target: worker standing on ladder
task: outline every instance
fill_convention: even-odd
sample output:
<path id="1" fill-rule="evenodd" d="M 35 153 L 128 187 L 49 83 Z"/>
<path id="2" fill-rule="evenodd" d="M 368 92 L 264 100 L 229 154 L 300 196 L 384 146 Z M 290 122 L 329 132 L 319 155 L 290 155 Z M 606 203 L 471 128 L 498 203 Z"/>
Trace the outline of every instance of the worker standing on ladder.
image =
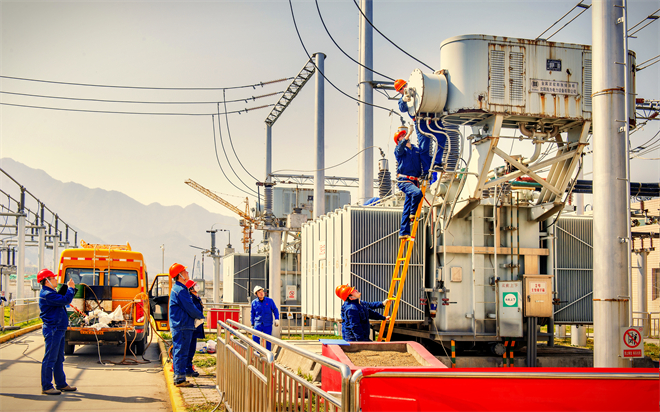
<path id="1" fill-rule="evenodd" d="M 195 321 L 204 319 L 203 312 L 196 307 L 185 284 L 189 279 L 186 267 L 175 262 L 169 269 L 169 274 L 175 282 L 172 287 L 169 303 L 169 317 L 172 334 L 173 358 L 173 378 L 175 386 L 182 387 L 190 387 L 194 385 L 186 380 L 186 367 L 192 338 L 195 331 Z"/>
<path id="2" fill-rule="evenodd" d="M 427 120 L 420 119 L 418 122 L 416 117 L 410 114 L 407 103 L 411 98 L 407 89 L 407 82 L 402 79 L 397 79 L 394 84 L 396 91 L 403 95 L 398 102 L 399 110 L 403 113 L 407 113 L 413 121 L 419 144 L 419 149 L 423 156 L 422 160 L 426 171 L 431 170 L 436 172 L 440 172 L 444 171 L 443 162 L 444 149 L 446 145 L 446 135 L 437 131 L 430 130 Z M 430 165 L 433 158 L 433 154 L 431 150 L 431 135 L 435 137 L 438 146 L 433 166 Z M 440 119 L 439 123 L 435 122 L 437 127 L 442 129 L 442 123 Z"/>
<path id="3" fill-rule="evenodd" d="M 342 335 L 344 340 L 349 341 L 372 341 L 369 337 L 370 333 L 370 326 L 369 319 L 382 320 L 390 319 L 372 310 L 385 307 L 385 302 L 364 302 L 360 301 L 361 295 L 355 288 L 348 285 L 341 285 L 336 287 L 336 295 L 344 302 L 341 309 L 342 329 Z"/>
<path id="4" fill-rule="evenodd" d="M 410 143 L 409 138 L 410 134 L 405 129 L 397 132 L 394 137 L 394 140 L 397 145 L 395 151 L 395 157 L 397 161 L 397 186 L 405 195 L 405 199 L 401 221 L 400 232 L 400 238 L 405 239 L 409 237 L 411 233 L 411 221 L 423 196 L 419 186 L 421 176 L 425 175 L 427 171 L 424 168 L 423 156 L 417 146 Z"/>

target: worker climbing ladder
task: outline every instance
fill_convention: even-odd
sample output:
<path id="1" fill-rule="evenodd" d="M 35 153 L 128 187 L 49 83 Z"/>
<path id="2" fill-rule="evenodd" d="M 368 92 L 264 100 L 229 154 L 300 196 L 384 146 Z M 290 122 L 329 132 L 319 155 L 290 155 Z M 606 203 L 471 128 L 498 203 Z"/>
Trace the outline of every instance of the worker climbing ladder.
<path id="1" fill-rule="evenodd" d="M 416 210 L 410 236 L 401 239 L 390 286 L 384 310 L 384 316 L 390 316 L 389 319 L 382 320 L 377 341 L 382 341 L 389 342 L 391 338 L 398 311 L 399 306 L 404 288 L 415 240 L 417 230 L 428 184 L 428 180 L 423 180 L 421 188 L 422 196 L 421 200 Z"/>

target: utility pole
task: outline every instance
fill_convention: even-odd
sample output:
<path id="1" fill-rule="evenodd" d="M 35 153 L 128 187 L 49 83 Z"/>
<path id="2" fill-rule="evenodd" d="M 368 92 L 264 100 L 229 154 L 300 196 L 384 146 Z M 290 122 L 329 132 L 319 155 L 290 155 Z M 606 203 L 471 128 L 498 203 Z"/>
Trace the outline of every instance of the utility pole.
<path id="1" fill-rule="evenodd" d="M 44 212 L 44 205 L 42 202 L 40 205 L 40 221 L 37 228 L 38 232 L 38 270 L 44 269 L 45 255 L 45 235 Z"/>
<path id="2" fill-rule="evenodd" d="M 627 130 L 629 121 L 626 117 L 626 104 L 624 71 L 628 69 L 623 65 L 627 60 L 624 51 L 625 21 L 623 0 L 595 0 L 592 4 L 592 56 L 593 84 L 592 88 L 593 122 L 593 216 L 594 238 L 593 253 L 594 367 L 629 367 L 629 362 L 619 357 L 621 343 L 620 332 L 621 327 L 628 326 L 630 295 L 628 288 L 628 265 L 631 246 L 629 236 L 630 216 L 628 212 L 629 190 L 627 179 Z"/>
<path id="3" fill-rule="evenodd" d="M 359 180 L 358 201 L 362 204 L 373 196 L 373 148 L 367 149 L 373 145 L 373 102 L 373 73 L 364 67 L 373 67 L 373 29 L 364 16 L 373 22 L 372 0 L 360 0 L 360 7 L 365 16 L 359 15 L 359 62 L 363 65 L 359 67 L 359 99 L 364 102 L 359 104 L 358 160 L 358 176 Z"/>
<path id="4" fill-rule="evenodd" d="M 25 207 L 25 188 L 21 185 L 20 204 L 18 209 L 17 226 L 18 248 L 17 280 L 17 288 L 16 299 L 23 299 L 24 280 L 25 270 L 25 228 L 26 224 Z"/>
<path id="5" fill-rule="evenodd" d="M 324 134 L 324 79 L 323 75 L 325 54 L 321 53 L 316 53 L 314 57 L 317 69 L 315 83 L 316 96 L 315 107 L 315 145 L 316 161 L 315 166 L 314 189 L 313 212 L 315 217 L 326 214 L 325 197 Z"/>
<path id="6" fill-rule="evenodd" d="M 165 247 L 163 243 L 160 247 L 162 251 L 162 269 L 161 273 L 165 273 L 164 267 L 165 265 L 165 261 L 164 257 L 165 251 Z"/>
<path id="7" fill-rule="evenodd" d="M 58 272 L 59 264 L 59 232 L 58 234 L 59 220 L 57 213 L 55 216 L 55 223 L 53 241 L 53 272 L 56 273 Z"/>

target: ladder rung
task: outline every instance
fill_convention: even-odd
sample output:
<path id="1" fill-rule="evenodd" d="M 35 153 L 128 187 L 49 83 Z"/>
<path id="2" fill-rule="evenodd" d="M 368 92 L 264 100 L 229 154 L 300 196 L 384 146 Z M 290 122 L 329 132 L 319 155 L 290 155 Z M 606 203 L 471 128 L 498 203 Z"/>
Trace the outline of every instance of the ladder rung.
<path id="1" fill-rule="evenodd" d="M 391 280 L 395 281 L 399 281 L 403 278 L 397 277 L 399 278 L 394 278 Z"/>
<path id="2" fill-rule="evenodd" d="M 398 258 L 397 261 L 404 261 L 407 259 L 405 258 Z"/>

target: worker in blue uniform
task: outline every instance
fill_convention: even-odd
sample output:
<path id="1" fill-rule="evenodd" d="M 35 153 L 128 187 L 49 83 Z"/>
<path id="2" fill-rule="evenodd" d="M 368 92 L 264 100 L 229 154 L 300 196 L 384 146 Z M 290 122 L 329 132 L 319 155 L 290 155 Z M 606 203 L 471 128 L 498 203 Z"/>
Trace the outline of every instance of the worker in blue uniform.
<path id="1" fill-rule="evenodd" d="M 422 192 L 419 187 L 421 177 L 428 171 L 424 169 L 423 156 L 418 148 L 409 141 L 409 135 L 405 130 L 401 130 L 393 137 L 396 143 L 395 156 L 397 163 L 397 186 L 405 195 L 405 199 L 401 221 L 400 230 L 400 239 L 407 239 L 411 233 L 411 220 L 413 219 L 419 204 L 422 199 Z"/>
<path id="2" fill-rule="evenodd" d="M 42 393 L 49 395 L 59 395 L 63 391 L 77 391 L 76 387 L 71 386 L 67 383 L 63 367 L 64 357 L 65 335 L 69 322 L 66 306 L 71 303 L 76 291 L 73 279 L 68 280 L 66 293 L 62 295 L 56 291 L 58 282 L 54 273 L 47 269 L 42 269 L 36 277 L 42 287 L 39 298 L 40 317 L 43 323 L 42 330 L 45 343 L 45 352 L 41 369 L 41 377 Z M 55 388 L 52 383 L 54 376 Z"/>
<path id="3" fill-rule="evenodd" d="M 186 380 L 186 364 L 188 360 L 191 342 L 195 328 L 195 321 L 204 319 L 203 312 L 198 309 L 194 304 L 190 294 L 185 284 L 189 279 L 186 267 L 175 262 L 169 269 L 169 274 L 175 282 L 172 287 L 169 303 L 169 312 L 170 328 L 172 332 L 173 362 L 174 384 L 179 387 L 190 387 L 194 385 Z"/>
<path id="4" fill-rule="evenodd" d="M 409 113 L 407 102 L 411 99 L 406 90 L 408 84 L 404 80 L 400 79 L 395 81 L 395 90 L 403 95 L 398 102 L 399 109 L 402 113 L 406 113 L 410 116 L 414 123 L 415 130 L 417 134 L 420 152 L 425 155 L 422 160 L 424 163 L 424 169 L 438 172 L 443 172 L 443 157 L 447 139 L 446 134 L 430 130 L 426 120 L 416 121 L 416 117 Z M 432 166 L 433 155 L 431 148 L 431 138 L 427 135 L 433 135 L 436 139 L 438 148 Z M 438 126 L 442 128 L 442 121 L 438 119 Z"/>
<path id="5" fill-rule="evenodd" d="M 274 302 L 271 298 L 265 296 L 264 288 L 256 285 L 253 291 L 257 298 L 252 301 L 251 306 L 251 324 L 253 328 L 268 335 L 272 335 L 273 317 L 275 318 L 274 324 L 277 328 L 279 325 L 279 312 Z M 257 336 L 253 336 L 253 340 L 260 345 L 260 338 Z M 271 351 L 271 343 L 266 341 L 266 348 Z"/>
<path id="6" fill-rule="evenodd" d="M 205 337 L 204 324 L 202 323 L 196 327 L 193 333 L 189 349 L 188 358 L 186 365 L 186 377 L 198 377 L 199 373 L 195 370 L 192 362 L 196 349 L 198 339 L 202 339 Z M 196 289 L 196 282 L 189 278 L 185 285 L 189 292 L 196 308 L 200 310 L 203 314 L 203 305 L 201 299 L 198 295 Z"/>
<path id="7" fill-rule="evenodd" d="M 348 285 L 341 285 L 336 287 L 336 295 L 344 302 L 341 309 L 342 329 L 342 335 L 344 340 L 349 341 L 361 341 L 366 342 L 371 341 L 370 336 L 370 326 L 369 319 L 382 320 L 390 319 L 373 310 L 383 308 L 386 301 L 380 302 L 364 302 L 360 300 L 361 296 L 361 292 L 357 291 L 355 288 Z"/>

